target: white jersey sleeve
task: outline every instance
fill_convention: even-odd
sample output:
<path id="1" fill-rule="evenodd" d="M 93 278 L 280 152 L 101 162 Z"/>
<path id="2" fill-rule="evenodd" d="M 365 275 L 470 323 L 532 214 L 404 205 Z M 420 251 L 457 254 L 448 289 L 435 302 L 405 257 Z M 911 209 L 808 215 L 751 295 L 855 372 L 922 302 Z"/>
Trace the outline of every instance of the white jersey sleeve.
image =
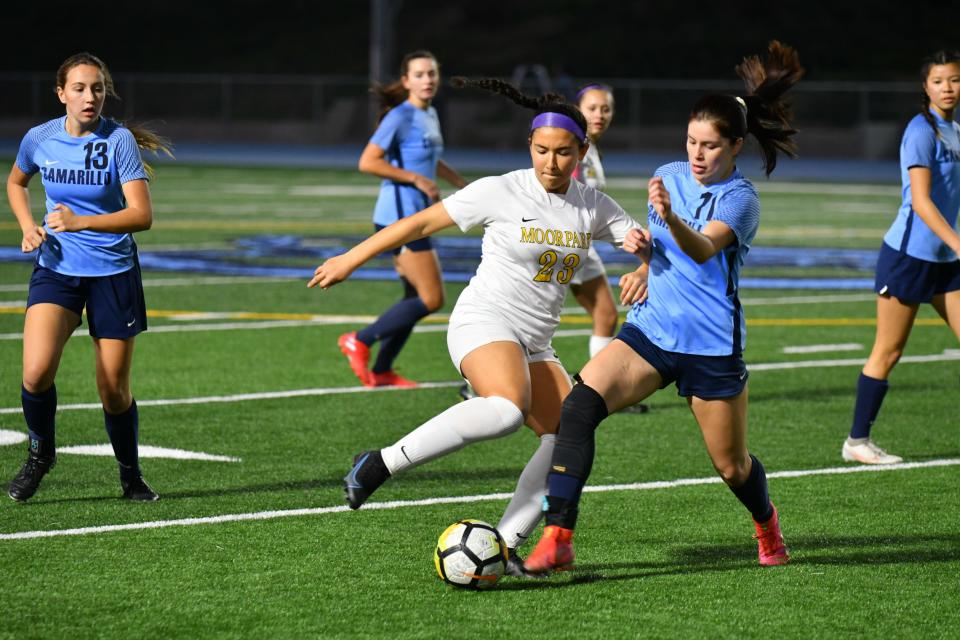
<path id="1" fill-rule="evenodd" d="M 504 201 L 509 195 L 502 175 L 483 178 L 472 182 L 462 189 L 449 196 L 442 201 L 447 212 L 460 229 L 465 232 L 472 228 L 479 226 L 485 227 L 494 219 L 497 208 L 495 203 Z"/>

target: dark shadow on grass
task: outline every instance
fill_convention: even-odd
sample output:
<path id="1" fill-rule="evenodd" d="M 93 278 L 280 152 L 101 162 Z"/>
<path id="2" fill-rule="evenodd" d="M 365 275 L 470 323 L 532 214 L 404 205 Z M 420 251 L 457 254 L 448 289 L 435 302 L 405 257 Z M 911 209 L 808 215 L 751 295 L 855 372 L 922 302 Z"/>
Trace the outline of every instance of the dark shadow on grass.
<path id="1" fill-rule="evenodd" d="M 294 480 L 229 487 L 174 491 L 163 491 L 162 478 L 150 479 L 151 485 L 160 495 L 162 500 L 170 500 L 247 495 L 265 493 L 340 490 L 343 486 L 343 475 L 307 480 Z M 518 468 L 475 469 L 468 472 L 460 471 L 415 471 L 404 475 L 396 482 L 407 483 L 426 482 L 430 481 L 444 483 L 448 486 L 457 486 L 467 480 L 477 480 L 486 484 L 485 489 L 478 489 L 478 493 L 491 493 L 490 487 L 499 482 L 507 482 L 503 491 L 511 492 L 518 473 Z M 117 495 L 112 495 L 46 499 L 41 492 L 25 504 L 90 503 L 119 499 L 119 491 Z M 344 475 L 350 469 L 344 468 Z"/>
<path id="2" fill-rule="evenodd" d="M 508 591 L 575 587 L 600 582 L 636 580 L 655 577 L 739 570 L 790 570 L 790 566 L 833 566 L 950 563 L 960 561 L 960 534 L 945 534 L 890 536 L 837 536 L 797 537 L 787 539 L 794 559 L 786 568 L 762 568 L 757 564 L 755 551 L 747 544 L 703 545 L 678 547 L 670 551 L 671 559 L 659 562 L 627 562 L 580 564 L 570 571 L 556 574 L 551 579 L 534 579 L 510 580 L 498 585 L 498 589 Z"/>

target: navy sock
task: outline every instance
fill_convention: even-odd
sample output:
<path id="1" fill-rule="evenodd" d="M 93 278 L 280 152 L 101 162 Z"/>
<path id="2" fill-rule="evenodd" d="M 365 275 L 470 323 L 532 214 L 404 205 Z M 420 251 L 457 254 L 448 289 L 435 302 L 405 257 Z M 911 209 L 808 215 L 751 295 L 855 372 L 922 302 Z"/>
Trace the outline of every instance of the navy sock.
<path id="1" fill-rule="evenodd" d="M 729 487 L 733 493 L 750 512 L 755 521 L 761 523 L 766 522 L 773 514 L 773 508 L 769 499 L 767 480 L 764 468 L 758 459 L 751 454 L 752 466 L 751 471 L 745 483 L 739 487 Z"/>
<path id="2" fill-rule="evenodd" d="M 591 471 L 595 452 L 595 429 L 609 415 L 603 397 L 593 389 L 585 384 L 576 384 L 563 403 L 557 438 L 548 479 L 548 496 L 546 502 L 546 524 L 572 529 L 576 523 L 580 496 Z"/>
<path id="3" fill-rule="evenodd" d="M 885 396 L 889 387 L 888 381 L 875 379 L 861 373 L 858 380 L 853 422 L 850 431 L 849 437 L 853 439 L 869 438 L 872 426 L 878 414 Z"/>
<path id="4" fill-rule="evenodd" d="M 393 370 L 393 364 L 412 332 L 414 326 L 410 326 L 407 330 L 398 332 L 382 339 L 378 353 L 374 364 L 371 370 L 375 373 L 384 373 Z"/>
<path id="5" fill-rule="evenodd" d="M 429 314 L 427 307 L 419 297 L 400 300 L 386 311 L 372 324 L 357 332 L 357 339 L 369 346 L 375 342 L 398 332 L 411 329 L 419 320 Z"/>
<path id="6" fill-rule="evenodd" d="M 55 383 L 46 390 L 36 394 L 32 393 L 21 387 L 21 399 L 24 418 L 28 428 L 31 453 L 41 456 L 51 456 L 55 454 L 55 417 L 57 406 L 57 393 Z"/>
<path id="7" fill-rule="evenodd" d="M 128 480 L 141 476 L 138 461 L 138 411 L 136 402 L 134 399 L 129 408 L 121 414 L 111 414 L 104 411 L 105 427 L 114 450 L 120 471 L 121 478 Z"/>

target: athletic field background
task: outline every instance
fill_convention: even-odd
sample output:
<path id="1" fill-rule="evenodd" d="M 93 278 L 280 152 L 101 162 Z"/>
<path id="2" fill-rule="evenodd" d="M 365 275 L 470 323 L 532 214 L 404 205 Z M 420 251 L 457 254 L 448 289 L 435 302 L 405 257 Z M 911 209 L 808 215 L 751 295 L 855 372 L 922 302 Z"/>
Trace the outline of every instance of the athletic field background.
<path id="1" fill-rule="evenodd" d="M 875 301 L 869 287 L 871 261 L 899 203 L 899 185 L 760 182 L 762 224 L 743 274 L 750 376 L 750 450 L 764 462 L 793 562 L 782 568 L 759 568 L 749 515 L 716 477 L 686 404 L 671 386 L 650 398 L 650 414 L 611 416 L 598 431 L 597 458 L 576 536 L 577 569 L 546 580 L 503 579 L 491 592 L 471 593 L 448 588 L 435 576 L 431 556 L 439 532 L 460 517 L 479 518 L 496 524 L 525 461 L 537 445 L 530 431 L 473 446 L 389 481 L 359 513 L 344 509 L 341 481 L 357 451 L 387 445 L 457 400 L 458 378 L 445 351 L 445 322 L 463 282 L 447 283 L 447 307 L 422 323 L 396 364 L 400 374 L 428 383 L 418 390 L 362 389 L 336 348 L 337 335 L 362 326 L 401 295 L 396 281 L 377 279 L 389 260 L 326 292 L 305 289 L 317 261 L 367 234 L 378 181 L 348 171 L 164 164 L 153 184 L 155 228 L 136 237 L 146 264 L 171 266 L 143 269 L 151 330 L 138 338 L 132 384 L 140 407 L 142 470 L 162 499 L 149 505 L 123 502 L 96 395 L 92 348 L 83 326 L 67 346 L 58 376 L 58 463 L 29 503 L 0 500 L 0 571 L 5 585 L 0 638 L 473 637 L 735 638 L 956 637 L 960 596 L 960 430 L 956 412 L 960 366 L 958 341 L 931 309 L 923 308 L 874 431 L 877 442 L 907 462 L 885 470 L 842 463 L 839 451 L 850 423 L 856 378 L 874 337 Z M 0 463 L 0 483 L 9 482 L 25 457 L 19 395 L 22 322 L 30 262 L 15 259 L 21 235 L 4 200 L 0 208 Z M 570 299 L 554 346 L 571 372 L 585 363 L 589 322 Z M 453 281 L 469 271 L 478 238 L 453 231 L 439 237 Z M 644 179 L 612 179 L 610 194 L 641 220 L 645 215 Z M 30 189 L 36 213 L 44 209 L 38 178 Z M 628 266 L 609 260 L 614 275 Z"/>

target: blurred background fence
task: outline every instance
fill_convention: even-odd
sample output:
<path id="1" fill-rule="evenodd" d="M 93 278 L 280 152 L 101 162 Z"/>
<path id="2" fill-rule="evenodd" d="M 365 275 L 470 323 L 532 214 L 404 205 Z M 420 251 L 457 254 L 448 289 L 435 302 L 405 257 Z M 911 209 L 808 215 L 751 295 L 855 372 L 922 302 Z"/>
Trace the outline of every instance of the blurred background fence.
<path id="1" fill-rule="evenodd" d="M 238 142 L 313 145 L 363 145 L 373 129 L 376 111 L 368 92 L 368 78 L 361 76 L 316 76 L 184 74 L 125 74 L 116 81 L 122 101 L 110 100 L 105 113 L 127 121 L 154 122 L 158 130 L 180 142 Z M 804 81 L 791 93 L 796 125 L 802 132 L 803 155 L 870 160 L 896 158 L 902 127 L 919 110 L 920 86 L 912 82 L 862 82 Z M 609 78 L 602 81 L 615 88 L 616 120 L 603 141 L 604 149 L 649 152 L 675 151 L 682 142 L 687 109 L 704 92 L 739 93 L 743 85 L 736 81 Z M 448 147 L 499 149 L 516 148 L 516 140 L 525 136 L 529 115 L 502 98 L 477 91 L 443 88 L 436 102 Z M 0 72 L 6 100 L 0 120 L 0 138 L 17 141 L 30 126 L 64 113 L 53 92 L 51 73 Z M 529 92 L 551 89 L 570 95 L 588 81 L 574 78 L 551 78 L 535 69 L 518 69 L 513 79 Z"/>

